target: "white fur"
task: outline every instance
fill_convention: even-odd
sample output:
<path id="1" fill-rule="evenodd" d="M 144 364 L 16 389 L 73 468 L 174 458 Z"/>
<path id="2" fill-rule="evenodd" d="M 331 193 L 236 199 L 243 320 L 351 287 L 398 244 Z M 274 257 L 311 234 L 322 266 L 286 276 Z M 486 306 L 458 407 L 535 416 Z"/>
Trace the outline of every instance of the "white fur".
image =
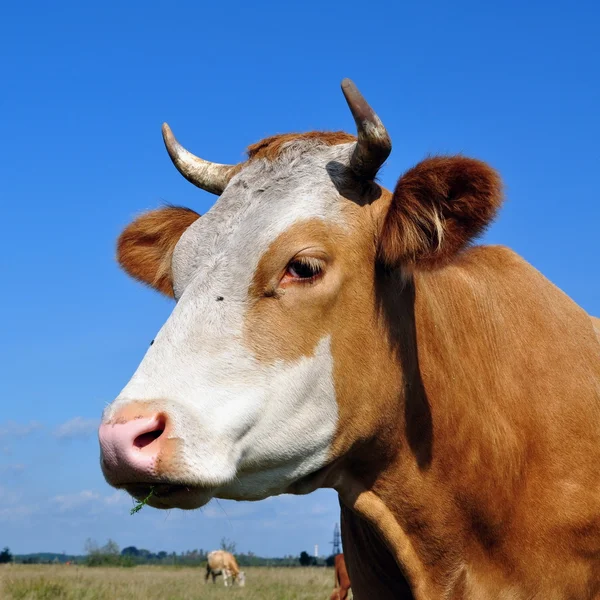
<path id="1" fill-rule="evenodd" d="M 277 162 L 253 161 L 234 178 L 212 209 L 187 229 L 176 247 L 173 259 L 174 289 L 178 303 L 145 356 L 136 373 L 105 414 L 105 420 L 129 402 L 148 402 L 152 410 L 165 410 L 172 425 L 172 435 L 181 440 L 175 468 L 177 480 L 207 488 L 202 504 L 212 496 L 242 499 L 258 499 L 285 491 L 290 484 L 326 465 L 337 424 L 337 406 L 332 376 L 333 364 L 328 337 L 321 340 L 312 355 L 295 362 L 260 363 L 243 343 L 243 328 L 249 306 L 248 291 L 260 258 L 277 237 L 298 221 L 316 218 L 344 225 L 340 199 L 330 173 L 349 163 L 354 143 L 330 147 L 306 142 L 292 142 Z"/>

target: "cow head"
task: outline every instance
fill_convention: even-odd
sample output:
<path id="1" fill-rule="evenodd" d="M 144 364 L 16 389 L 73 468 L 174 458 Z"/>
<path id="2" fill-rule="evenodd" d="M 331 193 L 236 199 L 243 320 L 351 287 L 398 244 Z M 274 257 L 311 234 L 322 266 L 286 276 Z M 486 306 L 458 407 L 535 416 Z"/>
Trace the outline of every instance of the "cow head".
<path id="1" fill-rule="evenodd" d="M 327 476 L 353 448 L 375 438 L 381 427 L 389 427 L 390 414 L 385 407 L 398 402 L 382 386 L 383 362 L 394 355 L 379 306 L 379 279 L 401 272 L 401 280 L 417 269 L 434 269 L 446 264 L 489 223 L 500 201 L 500 182 L 494 171 L 479 161 L 460 157 L 431 157 L 405 173 L 392 195 L 373 180 L 392 147 L 384 126 L 349 80 L 341 84 L 358 129 L 357 137 L 342 133 L 291 134 L 272 137 L 250 147 L 247 161 L 235 166 L 211 164 L 183 150 L 165 124 L 163 131 L 166 147 L 176 167 L 191 182 L 221 197 L 203 217 L 189 209 L 169 207 L 144 214 L 127 227 L 118 241 L 118 260 L 127 273 L 176 300 L 173 312 L 154 340 L 133 377 L 104 414 L 100 432 L 103 471 L 108 482 L 140 498 L 153 491 L 148 503 L 158 508 L 197 508 L 213 498 L 258 499 L 284 492 L 304 493 L 325 484 Z"/>

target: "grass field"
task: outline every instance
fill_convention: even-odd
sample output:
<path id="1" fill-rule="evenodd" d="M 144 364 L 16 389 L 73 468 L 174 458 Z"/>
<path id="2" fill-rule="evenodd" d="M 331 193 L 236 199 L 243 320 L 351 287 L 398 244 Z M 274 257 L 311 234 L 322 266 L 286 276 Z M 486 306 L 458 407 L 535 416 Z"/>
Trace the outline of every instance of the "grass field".
<path id="1" fill-rule="evenodd" d="M 101 567 L 95 568 L 57 565 L 53 566 L 37 565 L 1 565 L 0 570 L 0 599 L 5 600 L 182 600 L 236 598 L 247 600 L 327 600 L 333 588 L 333 568 L 246 568 L 246 585 L 242 588 L 237 586 L 224 588 L 221 576 L 215 585 L 204 582 L 204 570 L 199 568 L 156 567 L 114 568 Z"/>

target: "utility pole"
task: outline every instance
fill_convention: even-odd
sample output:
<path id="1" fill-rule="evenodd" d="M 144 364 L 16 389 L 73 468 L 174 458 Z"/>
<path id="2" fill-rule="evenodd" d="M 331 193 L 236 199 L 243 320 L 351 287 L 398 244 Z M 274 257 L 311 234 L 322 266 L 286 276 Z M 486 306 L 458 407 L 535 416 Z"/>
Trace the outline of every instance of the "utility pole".
<path id="1" fill-rule="evenodd" d="M 336 523 L 334 527 L 333 541 L 331 542 L 332 546 L 332 551 L 333 555 L 341 554 L 341 538 L 338 524 Z"/>

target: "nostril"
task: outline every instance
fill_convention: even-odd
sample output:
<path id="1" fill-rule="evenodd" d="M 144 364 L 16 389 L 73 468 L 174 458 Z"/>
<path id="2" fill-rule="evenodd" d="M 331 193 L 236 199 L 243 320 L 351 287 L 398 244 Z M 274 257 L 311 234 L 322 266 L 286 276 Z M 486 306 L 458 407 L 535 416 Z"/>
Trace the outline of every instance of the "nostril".
<path id="1" fill-rule="evenodd" d="M 147 431 L 137 436 L 134 440 L 133 444 L 137 449 L 142 449 L 149 445 L 163 434 L 165 429 L 165 421 L 163 417 L 161 417 L 151 431 Z"/>
<path id="2" fill-rule="evenodd" d="M 134 446 L 141 449 L 149 445 L 162 434 L 164 430 L 158 430 L 156 431 L 148 432 L 141 435 L 137 437 L 134 441 Z"/>

